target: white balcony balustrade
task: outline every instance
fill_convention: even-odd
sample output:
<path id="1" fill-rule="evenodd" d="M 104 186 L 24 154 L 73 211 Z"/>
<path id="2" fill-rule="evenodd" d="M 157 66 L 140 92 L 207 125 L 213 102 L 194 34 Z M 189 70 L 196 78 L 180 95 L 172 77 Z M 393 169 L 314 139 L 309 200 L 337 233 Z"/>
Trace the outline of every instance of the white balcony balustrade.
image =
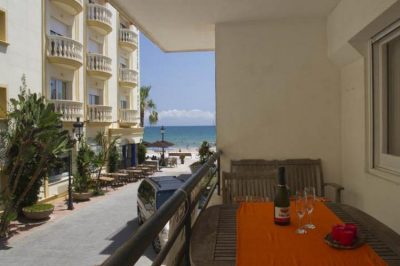
<path id="1" fill-rule="evenodd" d="M 120 68 L 119 74 L 119 78 L 120 86 L 124 87 L 131 88 L 137 85 L 138 78 L 138 74 L 137 71 L 130 69 L 124 68 Z"/>
<path id="2" fill-rule="evenodd" d="M 93 53 L 89 53 L 87 56 L 87 70 L 89 75 L 96 77 L 103 80 L 108 79 L 112 76 L 112 72 L 111 63 L 112 62 L 111 58 L 98 54 Z"/>
<path id="3" fill-rule="evenodd" d="M 87 9 L 87 22 L 89 26 L 90 26 L 95 30 L 102 34 L 107 34 L 111 32 L 112 30 L 112 22 L 111 24 L 112 15 L 111 11 L 105 6 L 97 4 L 88 4 Z"/>
<path id="4" fill-rule="evenodd" d="M 123 124 L 138 124 L 140 119 L 140 117 L 138 111 L 129 109 L 119 109 L 119 122 Z"/>
<path id="5" fill-rule="evenodd" d="M 112 121 L 112 107 L 110 106 L 96 105 L 88 105 L 87 113 L 87 117 L 90 122 L 94 122 L 111 123 Z"/>
<path id="6" fill-rule="evenodd" d="M 53 3 L 63 10 L 69 14 L 74 16 L 78 14 L 82 11 L 83 7 L 82 0 L 51 0 Z"/>
<path id="7" fill-rule="evenodd" d="M 80 119 L 84 118 L 83 117 L 83 104 L 80 102 L 73 101 L 69 100 L 50 100 L 48 101 L 54 104 L 54 111 L 62 115 L 61 119 L 65 122 L 75 122 L 79 116 Z"/>
<path id="8" fill-rule="evenodd" d="M 47 36 L 47 55 L 49 62 L 60 65 L 70 68 L 76 69 L 82 66 L 82 55 L 83 47 L 81 43 L 70 38 L 62 36 L 52 35 Z"/>
<path id="9" fill-rule="evenodd" d="M 120 29 L 119 39 L 121 47 L 126 49 L 130 51 L 133 51 L 137 49 L 138 41 L 138 37 L 136 32 L 132 30 L 128 29 Z"/>

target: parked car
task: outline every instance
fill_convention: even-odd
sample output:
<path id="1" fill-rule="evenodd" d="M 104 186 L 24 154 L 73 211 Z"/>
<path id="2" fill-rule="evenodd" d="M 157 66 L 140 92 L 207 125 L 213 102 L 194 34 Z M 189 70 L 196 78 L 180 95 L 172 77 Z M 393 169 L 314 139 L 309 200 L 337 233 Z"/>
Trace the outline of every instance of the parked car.
<path id="1" fill-rule="evenodd" d="M 143 180 L 138 189 L 137 206 L 137 210 L 138 224 L 141 225 L 153 215 L 173 194 L 191 175 L 181 175 L 179 176 L 166 176 L 150 177 Z M 169 224 L 168 222 L 155 240 L 154 238 L 152 245 L 155 252 L 159 253 L 161 249 L 166 243 L 168 240 L 169 228 Z"/>

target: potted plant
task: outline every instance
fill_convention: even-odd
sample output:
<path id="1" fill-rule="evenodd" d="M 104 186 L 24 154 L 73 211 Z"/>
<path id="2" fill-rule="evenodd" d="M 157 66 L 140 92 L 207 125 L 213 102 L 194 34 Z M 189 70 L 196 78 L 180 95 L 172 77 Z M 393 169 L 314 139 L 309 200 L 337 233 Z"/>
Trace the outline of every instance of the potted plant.
<path id="1" fill-rule="evenodd" d="M 90 148 L 88 144 L 84 141 L 82 141 L 79 148 L 77 158 L 77 173 L 74 174 L 73 185 L 73 196 L 74 200 L 80 201 L 89 200 L 91 195 L 89 188 L 91 178 L 90 177 L 91 173 L 90 169 L 94 152 Z"/>
<path id="2" fill-rule="evenodd" d="M 199 148 L 199 154 L 200 158 L 199 161 L 195 162 L 189 166 L 192 173 L 195 173 L 203 164 L 207 162 L 209 158 L 214 152 L 211 151 L 211 147 L 209 143 L 207 141 L 203 141 L 200 147 Z"/>
<path id="3" fill-rule="evenodd" d="M 22 209 L 24 216 L 28 218 L 28 219 L 37 220 L 42 220 L 48 218 L 53 213 L 54 209 L 54 205 L 50 204 L 35 204 L 30 206 L 29 206 Z"/>
<path id="4" fill-rule="evenodd" d="M 62 128 L 61 114 L 54 112 L 54 104 L 50 103 L 43 97 L 35 93 L 31 93 L 27 86 L 25 76 L 23 76 L 19 96 L 15 99 L 10 99 L 10 110 L 8 117 L 6 130 L 1 132 L 0 137 L 0 163 L 1 167 L 0 178 L 3 182 L 1 194 L 3 209 L 0 220 L 0 238 L 5 238 L 9 235 L 10 216 L 14 213 L 23 212 L 22 208 L 31 206 L 36 203 L 41 185 L 49 170 L 63 162 L 62 158 L 72 147 L 70 140 L 68 131 Z"/>
<path id="5" fill-rule="evenodd" d="M 184 164 L 185 156 L 186 155 L 182 154 L 179 156 L 181 163 L 182 164 Z"/>
<path id="6" fill-rule="evenodd" d="M 75 173 L 73 181 L 73 188 L 74 190 L 72 194 L 74 200 L 79 201 L 85 201 L 90 199 L 92 193 L 89 190 L 89 185 L 90 176 L 85 175 L 81 176 L 79 173 Z"/>

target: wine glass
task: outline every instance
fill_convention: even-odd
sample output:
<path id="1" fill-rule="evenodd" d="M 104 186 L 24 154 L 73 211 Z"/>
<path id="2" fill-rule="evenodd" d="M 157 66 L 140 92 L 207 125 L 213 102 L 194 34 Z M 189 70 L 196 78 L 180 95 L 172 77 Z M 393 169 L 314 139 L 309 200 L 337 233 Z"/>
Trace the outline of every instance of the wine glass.
<path id="1" fill-rule="evenodd" d="M 317 227 L 312 223 L 311 219 L 311 215 L 313 212 L 315 205 L 316 197 L 315 188 L 313 187 L 306 187 L 304 191 L 305 198 L 306 202 L 306 208 L 308 216 L 308 222 L 304 227 L 308 229 L 314 229 Z"/>
<path id="2" fill-rule="evenodd" d="M 302 224 L 301 222 L 303 217 L 304 217 L 306 210 L 306 204 L 305 195 L 303 191 L 297 191 L 295 195 L 295 203 L 296 211 L 298 218 L 298 227 L 296 231 L 297 234 L 305 234 L 306 232 L 306 230 L 301 226 Z"/>

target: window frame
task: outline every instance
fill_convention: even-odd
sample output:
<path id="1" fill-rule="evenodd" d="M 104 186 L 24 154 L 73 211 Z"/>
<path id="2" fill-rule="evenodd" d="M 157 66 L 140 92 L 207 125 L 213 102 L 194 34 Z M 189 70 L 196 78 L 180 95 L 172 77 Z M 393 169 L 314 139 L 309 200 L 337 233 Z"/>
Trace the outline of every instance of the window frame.
<path id="1" fill-rule="evenodd" d="M 2 104 L 0 101 L 0 121 L 7 118 L 8 112 L 9 111 L 8 108 L 8 86 L 3 84 L 0 84 L 0 91 L 4 91 L 5 102 L 3 104 L 5 105 L 3 110 Z M 3 111 L 5 116 L 3 117 L 2 118 L 1 114 Z"/>
<path id="2" fill-rule="evenodd" d="M 50 87 L 49 85 L 50 93 L 50 99 L 53 100 L 60 100 L 65 101 L 72 100 L 73 97 L 72 92 L 72 83 L 71 81 L 55 78 L 50 78 Z M 59 90 L 59 89 L 57 86 L 58 82 L 60 82 L 64 85 L 65 83 L 65 99 L 61 98 L 58 98 Z M 53 98 L 52 91 L 52 82 L 55 81 L 56 88 L 56 93 L 55 98 Z M 64 88 L 61 88 L 62 94 L 64 89 Z M 71 97 L 68 97 L 69 96 Z"/>
<path id="3" fill-rule="evenodd" d="M 1 35 L 0 38 L 0 45 L 7 46 L 9 45 L 8 40 L 8 25 L 7 20 L 8 22 L 8 17 L 7 10 L 0 8 L 0 20 L 3 16 L 4 20 L 4 38 L 1 38 Z M 1 28 L 0 31 L 2 30 Z"/>
<path id="4" fill-rule="evenodd" d="M 387 65 L 387 44 L 391 41 L 400 37 L 400 19 L 377 34 L 370 40 L 369 47 L 369 77 L 368 108 L 368 125 L 369 129 L 368 136 L 369 141 L 368 150 L 368 172 L 380 177 L 396 183 L 400 183 L 400 156 L 384 153 L 384 145 L 387 149 L 387 132 L 388 128 L 387 123 L 387 115 L 384 113 L 388 111 L 387 97 L 386 94 L 388 90 L 387 80 L 388 76 Z"/>

